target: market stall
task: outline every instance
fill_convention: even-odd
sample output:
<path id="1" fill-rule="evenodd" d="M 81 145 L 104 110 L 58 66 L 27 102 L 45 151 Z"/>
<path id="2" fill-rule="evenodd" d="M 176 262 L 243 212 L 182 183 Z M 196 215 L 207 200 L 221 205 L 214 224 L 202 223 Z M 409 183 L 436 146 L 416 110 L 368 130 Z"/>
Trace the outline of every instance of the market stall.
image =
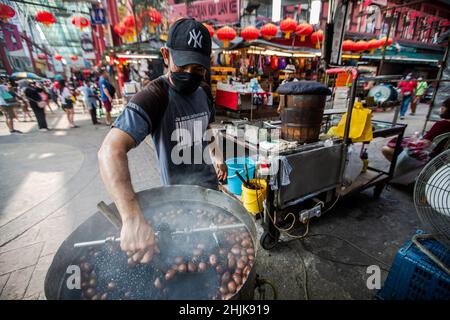
<path id="1" fill-rule="evenodd" d="M 346 110 L 338 109 L 325 109 L 325 97 L 331 93 L 328 88 L 315 82 L 300 82 L 296 85 L 282 86 L 279 90 L 286 99 L 280 122 L 266 121 L 262 123 L 234 123 L 219 132 L 225 144 L 231 143 L 240 157 L 228 160 L 229 173 L 228 186 L 223 186 L 223 190 L 239 198 L 247 209 L 255 214 L 261 214 L 265 231 L 261 238 L 261 245 L 266 249 L 273 248 L 277 243 L 281 233 L 298 239 L 302 234 L 292 234 L 293 225 L 303 225 L 307 232 L 310 219 L 321 215 L 331 209 L 340 198 L 370 188 L 374 188 L 374 196 L 378 197 L 387 183 L 392 178 L 400 148 L 398 142 L 395 150 L 394 157 L 388 170 L 368 166 L 368 157 L 364 147 L 374 138 L 395 136 L 399 142 L 403 136 L 406 125 L 371 120 L 368 115 L 364 121 L 360 121 L 363 112 L 355 101 L 356 84 L 359 76 L 356 68 L 327 70 L 328 75 L 343 72 L 347 73 L 352 78 L 352 88 Z M 336 129 L 342 132 L 331 136 L 324 120 L 331 114 L 335 115 L 345 113 Z M 367 135 L 355 136 L 355 130 L 362 122 L 367 129 Z M 250 177 L 242 179 L 241 187 L 236 188 L 236 182 L 232 181 L 238 175 Z M 256 209 L 250 205 L 252 201 L 259 204 Z M 255 177 L 258 182 L 252 184 L 249 180 Z M 254 196 L 249 200 L 249 193 Z M 285 90 L 291 86 L 290 92 Z M 360 151 L 358 143 L 362 146 Z"/>

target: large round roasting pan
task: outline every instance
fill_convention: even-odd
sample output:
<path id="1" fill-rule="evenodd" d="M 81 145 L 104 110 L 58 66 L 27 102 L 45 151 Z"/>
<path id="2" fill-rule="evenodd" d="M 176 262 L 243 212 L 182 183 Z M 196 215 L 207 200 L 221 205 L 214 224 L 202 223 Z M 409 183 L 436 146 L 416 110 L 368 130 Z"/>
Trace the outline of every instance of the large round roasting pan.
<path id="1" fill-rule="evenodd" d="M 255 249 L 255 263 L 248 277 L 248 280 L 238 293 L 233 296 L 233 299 L 253 299 L 256 275 L 255 271 L 257 246 L 258 244 L 255 223 L 253 219 L 246 211 L 240 202 L 224 193 L 196 186 L 186 185 L 172 185 L 153 188 L 136 193 L 143 211 L 147 218 L 148 218 L 164 204 L 183 201 L 183 207 L 196 206 L 201 206 L 205 208 L 219 208 L 228 212 L 245 224 L 252 238 Z M 67 270 L 68 266 L 75 264 L 78 259 L 87 252 L 88 248 L 73 248 L 74 243 L 99 239 L 103 239 L 117 232 L 110 222 L 99 212 L 97 212 L 80 225 L 61 245 L 56 254 L 47 273 L 45 281 L 45 294 L 47 299 L 51 300 L 68 299 L 65 279 L 67 278 Z M 110 209 L 117 210 L 115 204 L 109 204 Z"/>

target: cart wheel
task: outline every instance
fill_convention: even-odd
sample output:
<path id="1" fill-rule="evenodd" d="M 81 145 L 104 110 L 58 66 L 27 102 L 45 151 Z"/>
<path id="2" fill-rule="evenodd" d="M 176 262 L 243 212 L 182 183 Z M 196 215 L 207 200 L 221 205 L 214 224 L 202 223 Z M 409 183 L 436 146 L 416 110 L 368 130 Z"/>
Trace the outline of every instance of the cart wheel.
<path id="1" fill-rule="evenodd" d="M 270 250 L 274 248 L 277 244 L 279 235 L 275 238 L 270 234 L 266 231 L 265 230 L 260 239 L 260 243 L 262 247 L 266 250 Z"/>
<path id="2" fill-rule="evenodd" d="M 381 194 L 385 187 L 385 184 L 380 184 L 382 185 L 377 185 L 374 187 L 374 191 L 373 194 L 374 199 L 379 199 Z"/>

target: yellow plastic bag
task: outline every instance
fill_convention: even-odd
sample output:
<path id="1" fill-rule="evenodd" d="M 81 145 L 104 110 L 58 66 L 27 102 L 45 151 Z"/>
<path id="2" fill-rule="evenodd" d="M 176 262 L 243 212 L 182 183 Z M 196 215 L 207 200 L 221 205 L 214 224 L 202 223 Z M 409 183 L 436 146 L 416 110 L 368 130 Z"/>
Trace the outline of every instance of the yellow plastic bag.
<path id="1" fill-rule="evenodd" d="M 373 138 L 373 133 L 371 120 L 372 116 L 372 111 L 368 109 L 364 108 L 361 102 L 355 102 L 353 107 L 352 116 L 350 127 L 349 138 L 354 142 L 370 142 Z M 345 126 L 347 114 L 346 112 L 341 119 L 339 123 L 335 132 L 337 136 L 342 137 L 344 136 Z"/>

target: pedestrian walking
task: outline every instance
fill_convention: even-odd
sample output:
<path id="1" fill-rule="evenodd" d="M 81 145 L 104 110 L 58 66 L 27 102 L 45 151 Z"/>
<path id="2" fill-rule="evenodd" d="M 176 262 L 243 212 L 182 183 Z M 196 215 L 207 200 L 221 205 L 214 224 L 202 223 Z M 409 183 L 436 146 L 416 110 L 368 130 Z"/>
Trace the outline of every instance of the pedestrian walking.
<path id="1" fill-rule="evenodd" d="M 61 81 L 60 82 L 60 91 L 59 96 L 62 106 L 62 108 L 66 113 L 69 124 L 71 128 L 75 128 L 79 127 L 74 123 L 74 109 L 73 96 L 71 92 L 67 86 L 64 80 L 63 80 Z"/>
<path id="2" fill-rule="evenodd" d="M 23 133 L 20 131 L 15 129 L 13 120 L 14 118 L 14 109 L 16 105 L 17 107 L 17 101 L 14 97 L 14 96 L 9 93 L 6 86 L 2 83 L 0 86 L 0 108 L 4 115 L 6 119 L 6 124 L 11 134 L 18 133 Z"/>
<path id="3" fill-rule="evenodd" d="M 24 93 L 28 100 L 31 108 L 33 111 L 36 117 L 40 131 L 49 131 L 47 124 L 45 112 L 45 103 L 42 103 L 40 94 L 39 93 L 40 90 L 36 87 L 34 82 L 25 82 L 25 88 Z"/>
<path id="4" fill-rule="evenodd" d="M 415 90 L 417 87 L 417 82 L 413 79 L 411 74 L 409 74 L 405 77 L 404 81 L 402 81 L 398 84 L 398 88 L 401 90 L 402 98 L 401 106 L 400 111 L 400 119 L 403 120 L 410 104 L 414 96 Z"/>
<path id="5" fill-rule="evenodd" d="M 79 89 L 83 97 L 83 101 L 86 107 L 89 111 L 93 125 L 96 125 L 101 123 L 97 121 L 96 109 L 97 101 L 97 97 L 87 81 L 85 81 L 81 87 Z"/>
<path id="6" fill-rule="evenodd" d="M 105 109 L 106 125 L 111 125 L 111 117 L 112 103 L 115 92 L 115 89 L 110 83 L 107 79 L 107 73 L 105 69 L 102 69 L 102 71 L 101 75 L 99 79 L 99 84 L 100 96 L 104 109 Z"/>

